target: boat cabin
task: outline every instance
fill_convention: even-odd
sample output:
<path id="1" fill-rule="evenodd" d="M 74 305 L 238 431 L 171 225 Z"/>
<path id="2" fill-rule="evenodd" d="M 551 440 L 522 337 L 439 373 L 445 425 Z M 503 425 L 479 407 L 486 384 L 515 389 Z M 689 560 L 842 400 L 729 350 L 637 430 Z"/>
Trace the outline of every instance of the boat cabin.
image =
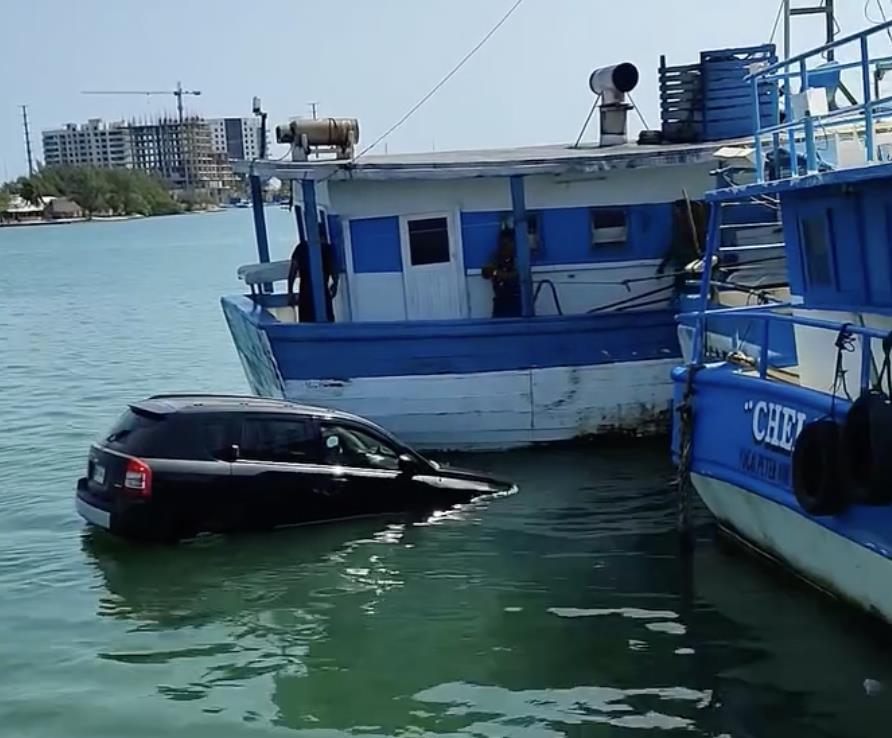
<path id="1" fill-rule="evenodd" d="M 524 150 L 449 153 L 401 157 L 370 157 L 348 166 L 325 164 L 277 165 L 277 178 L 303 178 L 295 200 L 295 213 L 301 221 L 308 208 L 303 194 L 308 182 L 315 187 L 321 238 L 333 244 L 343 280 L 335 306 L 335 322 L 450 320 L 491 317 L 494 291 L 484 269 L 495 260 L 501 238 L 526 242 L 530 261 L 517 260 L 518 269 L 528 269 L 525 287 L 527 303 L 520 308 L 525 316 L 582 314 L 614 303 L 670 305 L 673 264 L 664 264 L 664 276 L 656 272 L 669 255 L 673 234 L 674 202 L 699 195 L 713 184 L 717 145 L 642 146 L 631 144 L 608 149 L 555 146 Z M 293 322 L 294 314 L 270 304 L 279 320 Z"/>

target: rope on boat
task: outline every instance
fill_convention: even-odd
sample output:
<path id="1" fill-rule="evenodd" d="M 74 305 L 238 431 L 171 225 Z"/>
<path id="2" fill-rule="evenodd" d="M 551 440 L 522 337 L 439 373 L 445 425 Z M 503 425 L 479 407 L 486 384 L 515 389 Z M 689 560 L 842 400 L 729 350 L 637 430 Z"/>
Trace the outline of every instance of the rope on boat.
<path id="1" fill-rule="evenodd" d="M 694 389 L 693 385 L 695 376 L 702 365 L 691 363 L 687 368 L 687 374 L 683 398 L 676 410 L 679 416 L 679 459 L 676 482 L 677 490 L 677 530 L 682 554 L 688 555 L 693 551 L 694 543 L 693 529 L 690 512 L 693 489 L 690 473 L 692 460 L 694 411 L 693 402 Z"/>

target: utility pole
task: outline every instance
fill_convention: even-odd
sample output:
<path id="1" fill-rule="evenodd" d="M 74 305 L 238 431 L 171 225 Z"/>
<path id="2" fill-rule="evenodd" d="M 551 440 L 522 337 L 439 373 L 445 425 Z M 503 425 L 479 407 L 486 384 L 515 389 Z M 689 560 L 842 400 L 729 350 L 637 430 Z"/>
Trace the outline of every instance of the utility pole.
<path id="1" fill-rule="evenodd" d="M 28 165 L 29 176 L 33 176 L 34 170 L 31 144 L 29 124 L 27 109 L 27 105 L 21 105 L 23 119 L 24 137 L 25 141 Z"/>

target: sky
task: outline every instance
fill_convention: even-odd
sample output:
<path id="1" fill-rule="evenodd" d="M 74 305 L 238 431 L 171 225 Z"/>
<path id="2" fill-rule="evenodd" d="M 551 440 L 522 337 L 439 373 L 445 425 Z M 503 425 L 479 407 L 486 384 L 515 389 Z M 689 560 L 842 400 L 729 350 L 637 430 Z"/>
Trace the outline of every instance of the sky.
<path id="1" fill-rule="evenodd" d="M 113 120 L 175 112 L 174 97 L 86 96 L 81 90 L 173 89 L 178 81 L 203 95 L 188 99 L 187 110 L 208 117 L 249 115 L 253 95 L 260 96 L 273 124 L 310 113 L 310 101 L 317 102 L 320 116 L 357 117 L 360 122 L 360 147 L 375 140 L 460 60 L 506 12 L 515 0 L 340 0 L 334 2 L 227 0 L 0 0 L 0 182 L 27 171 L 20 105 L 28 104 L 36 159 L 41 159 L 40 130 L 97 117 Z M 701 50 L 760 44 L 769 40 L 779 0 L 525 0 L 489 42 L 420 110 L 385 141 L 389 153 L 558 143 L 574 141 L 593 100 L 586 81 L 594 68 L 623 61 L 635 63 L 642 79 L 633 96 L 650 127 L 659 128 L 657 70 L 661 53 L 671 65 L 694 63 Z M 793 50 L 801 51 L 823 42 L 822 20 L 805 17 L 793 29 Z M 850 34 L 866 25 L 863 0 L 837 0 L 841 32 Z M 873 0 L 884 4 L 892 14 L 892 0 Z M 793 0 L 794 4 L 815 4 L 817 0 Z"/>

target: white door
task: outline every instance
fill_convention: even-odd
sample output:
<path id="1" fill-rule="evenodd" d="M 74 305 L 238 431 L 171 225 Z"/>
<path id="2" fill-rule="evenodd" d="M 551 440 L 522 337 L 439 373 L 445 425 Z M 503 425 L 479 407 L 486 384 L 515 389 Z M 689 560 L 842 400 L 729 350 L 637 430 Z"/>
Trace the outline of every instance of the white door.
<path id="1" fill-rule="evenodd" d="M 407 318 L 413 320 L 463 318 L 467 312 L 466 287 L 459 241 L 456 237 L 452 215 L 440 213 L 401 217 L 401 240 L 403 271 Z"/>

